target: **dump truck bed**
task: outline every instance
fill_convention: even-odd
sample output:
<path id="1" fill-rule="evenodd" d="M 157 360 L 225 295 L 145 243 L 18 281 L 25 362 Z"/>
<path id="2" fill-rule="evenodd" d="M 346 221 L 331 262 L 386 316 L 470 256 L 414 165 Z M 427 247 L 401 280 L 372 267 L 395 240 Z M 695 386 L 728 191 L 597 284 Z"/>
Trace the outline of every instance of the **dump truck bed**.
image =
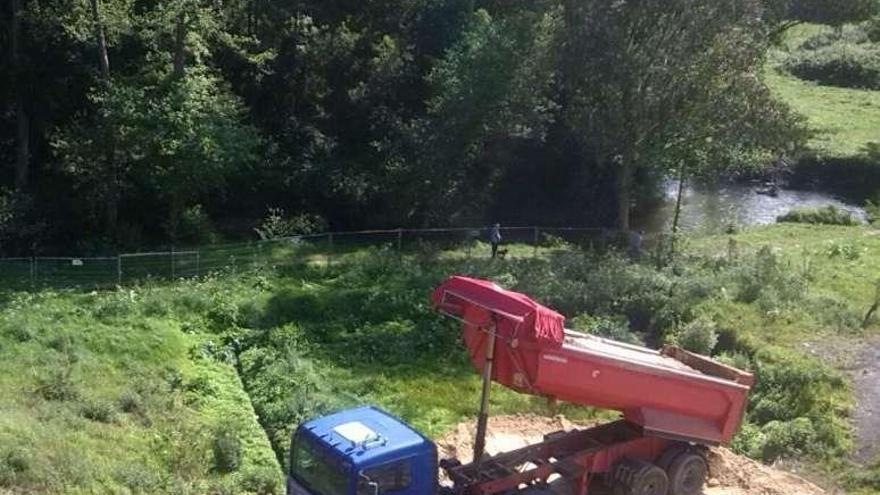
<path id="1" fill-rule="evenodd" d="M 753 379 L 751 375 L 708 358 L 670 346 L 658 351 L 604 339 L 564 329 L 564 319 L 556 313 L 516 293 L 515 305 L 504 299 L 507 292 L 485 281 L 454 277 L 435 290 L 434 301 L 443 310 L 462 320 L 462 332 L 471 361 L 478 370 L 484 367 L 488 339 L 496 338 L 496 347 L 492 376 L 494 381 L 517 391 L 594 407 L 621 411 L 625 419 L 643 428 L 645 433 L 666 438 L 712 444 L 730 442 L 739 425 Z"/>
<path id="2" fill-rule="evenodd" d="M 566 329 L 565 334 L 564 346 L 571 347 L 573 351 L 590 352 L 648 366 L 666 368 L 671 370 L 688 372 L 700 374 L 699 370 L 692 368 L 686 364 L 671 357 L 664 355 L 658 351 L 638 346 L 631 345 Z"/>

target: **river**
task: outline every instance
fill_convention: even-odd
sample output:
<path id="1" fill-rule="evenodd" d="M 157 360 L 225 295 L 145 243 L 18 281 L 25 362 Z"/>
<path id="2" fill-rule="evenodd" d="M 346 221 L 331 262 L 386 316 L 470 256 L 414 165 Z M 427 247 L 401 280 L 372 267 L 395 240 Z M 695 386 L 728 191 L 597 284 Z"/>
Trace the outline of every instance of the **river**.
<path id="1" fill-rule="evenodd" d="M 765 186 L 736 183 L 724 183 L 716 185 L 691 185 L 685 188 L 680 223 L 683 231 L 701 233 L 717 233 L 726 231 L 732 226 L 740 227 L 775 223 L 777 217 L 795 208 L 812 208 L 830 205 L 850 212 L 863 222 L 866 217 L 864 209 L 823 192 L 794 190 L 781 188 L 771 195 Z M 669 232 L 673 220 L 678 186 L 676 181 L 666 181 L 663 199 L 635 215 L 633 223 L 637 228 L 646 232 Z"/>

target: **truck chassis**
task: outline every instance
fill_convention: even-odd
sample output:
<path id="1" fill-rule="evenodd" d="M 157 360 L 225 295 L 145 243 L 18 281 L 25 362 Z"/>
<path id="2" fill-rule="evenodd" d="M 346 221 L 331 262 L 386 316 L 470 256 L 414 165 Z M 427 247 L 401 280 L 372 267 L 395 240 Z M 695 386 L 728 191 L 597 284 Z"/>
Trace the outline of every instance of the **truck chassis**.
<path id="1" fill-rule="evenodd" d="M 454 484 L 447 492 L 456 495 L 505 495 L 515 493 L 588 495 L 597 482 L 614 489 L 614 494 L 665 495 L 690 495 L 699 493 L 707 470 L 704 448 L 687 442 L 646 435 L 641 427 L 625 420 L 621 420 L 588 429 L 554 433 L 546 436 L 543 442 L 463 465 L 454 460 L 442 460 L 440 464 Z"/>

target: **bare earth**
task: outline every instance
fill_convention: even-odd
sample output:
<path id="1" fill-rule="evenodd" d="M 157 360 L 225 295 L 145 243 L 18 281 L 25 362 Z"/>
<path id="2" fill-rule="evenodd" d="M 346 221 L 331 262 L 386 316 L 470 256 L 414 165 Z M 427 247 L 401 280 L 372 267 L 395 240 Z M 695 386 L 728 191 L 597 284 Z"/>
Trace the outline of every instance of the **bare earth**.
<path id="1" fill-rule="evenodd" d="M 709 456 L 710 470 L 709 481 L 703 495 L 828 495 L 821 488 L 795 475 L 777 470 L 736 454 L 724 448 L 712 448 Z M 494 417 L 490 419 L 487 450 L 492 455 L 542 441 L 544 434 L 578 427 L 563 417 L 549 418 L 526 415 Z M 470 462 L 475 428 L 471 422 L 459 425 L 437 440 L 441 458 L 454 457 L 464 462 Z"/>

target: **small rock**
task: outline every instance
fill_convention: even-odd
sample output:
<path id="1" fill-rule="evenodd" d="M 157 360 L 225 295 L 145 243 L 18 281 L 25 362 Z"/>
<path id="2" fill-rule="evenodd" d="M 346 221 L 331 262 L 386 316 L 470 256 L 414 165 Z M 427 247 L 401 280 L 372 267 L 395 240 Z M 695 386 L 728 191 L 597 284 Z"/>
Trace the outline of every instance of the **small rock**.
<path id="1" fill-rule="evenodd" d="M 711 488 L 712 487 L 716 487 L 720 485 L 719 479 L 715 478 L 709 478 L 707 481 L 707 486 Z"/>

